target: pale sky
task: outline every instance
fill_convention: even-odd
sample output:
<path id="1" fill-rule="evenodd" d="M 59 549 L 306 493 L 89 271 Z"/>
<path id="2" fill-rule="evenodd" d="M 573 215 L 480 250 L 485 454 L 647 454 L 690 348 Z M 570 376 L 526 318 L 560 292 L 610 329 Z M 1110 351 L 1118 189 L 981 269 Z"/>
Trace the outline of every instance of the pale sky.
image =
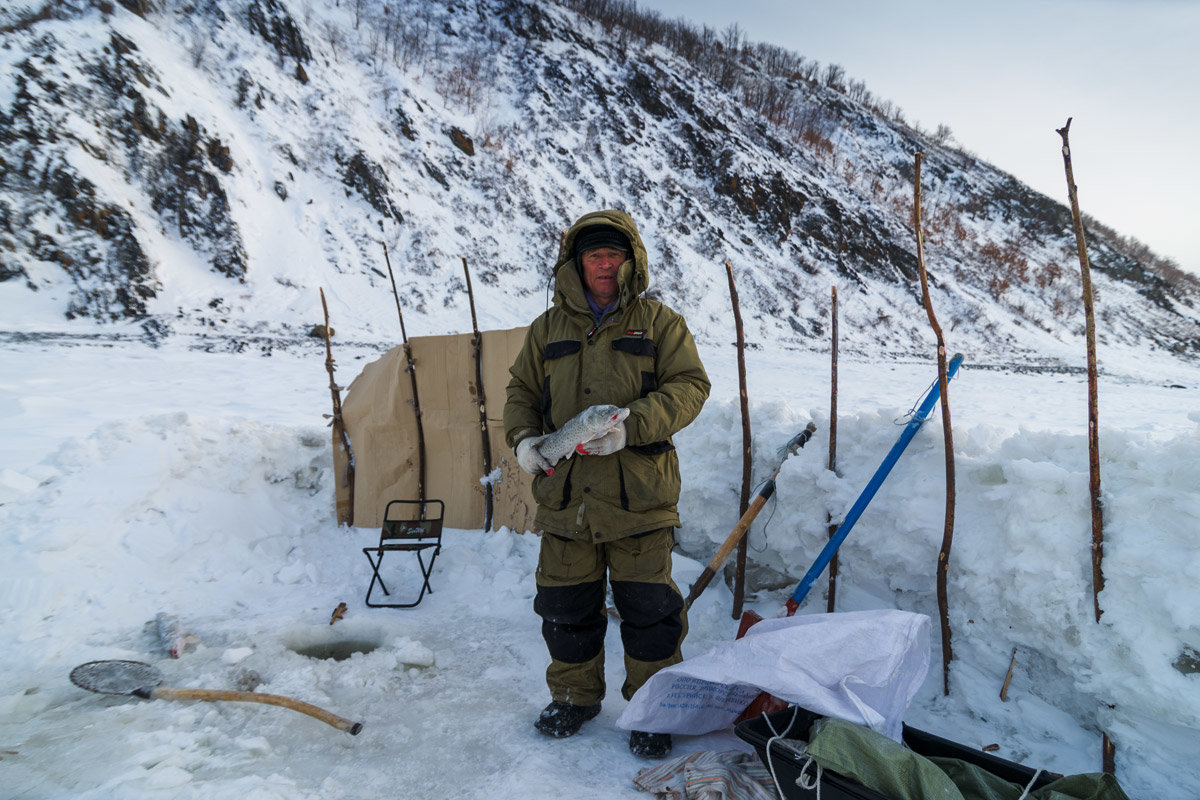
<path id="1" fill-rule="evenodd" d="M 1069 202 L 1058 130 L 1072 116 L 1070 135 L 1073 167 L 1081 210 L 1125 235 L 1132 235 L 1192 273 L 1200 274 L 1200 0 L 738 0 L 638 0 L 639 8 L 657 10 L 669 19 L 683 17 L 721 31 L 736 21 L 748 40 L 774 43 L 825 64 L 841 64 L 849 79 L 862 80 L 874 97 L 890 100 L 904 110 L 907 121 L 932 131 L 942 122 L 950 127 L 958 144 L 1060 202 Z"/>

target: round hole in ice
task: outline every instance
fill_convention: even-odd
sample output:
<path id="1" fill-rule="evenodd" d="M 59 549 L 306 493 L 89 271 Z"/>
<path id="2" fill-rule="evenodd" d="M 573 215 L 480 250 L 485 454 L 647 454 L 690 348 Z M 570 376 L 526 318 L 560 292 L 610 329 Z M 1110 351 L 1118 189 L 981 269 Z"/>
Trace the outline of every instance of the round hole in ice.
<path id="1" fill-rule="evenodd" d="M 356 653 L 370 653 L 378 647 L 380 643 L 374 642 L 351 640 L 343 640 L 312 644 L 307 646 L 293 647 L 293 651 L 301 655 L 315 659 L 341 661 L 346 660 Z"/>
<path id="2" fill-rule="evenodd" d="M 323 629 L 293 631 L 285 643 L 288 649 L 305 657 L 322 660 L 344 661 L 356 654 L 365 654 L 373 652 L 383 644 L 383 633 L 377 630 L 357 628 L 352 629 L 334 630 Z"/>

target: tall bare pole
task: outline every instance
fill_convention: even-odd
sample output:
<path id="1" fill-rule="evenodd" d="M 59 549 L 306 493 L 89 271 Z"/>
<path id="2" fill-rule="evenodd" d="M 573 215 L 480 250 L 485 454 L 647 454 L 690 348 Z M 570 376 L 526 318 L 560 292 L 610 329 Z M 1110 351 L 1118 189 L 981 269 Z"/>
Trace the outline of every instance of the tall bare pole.
<path id="1" fill-rule="evenodd" d="M 490 477 L 485 483 L 485 502 L 484 531 L 490 531 L 492 526 L 493 510 L 493 488 L 490 476 L 492 470 L 491 450 L 487 427 L 486 402 L 483 379 L 482 340 L 477 321 L 472 285 L 466 256 L 462 260 L 469 301 L 473 331 L 472 346 L 476 369 L 476 387 L 482 445 L 483 468 L 485 476 Z"/>
<path id="2" fill-rule="evenodd" d="M 1069 142 L 1069 129 L 1073 118 L 1069 118 L 1063 128 L 1056 130 L 1062 141 L 1062 151 L 1080 267 L 1085 319 L 1088 389 L 1088 433 L 1092 542 L 1091 553 L 1094 614 L 1095 619 L 1098 623 L 1103 613 L 1099 603 L 1099 595 L 1104 587 L 1103 563 L 1103 508 L 1101 495 L 1098 420 L 1098 375 L 1096 353 L 1093 294 L 1085 235 L 1073 173 Z M 1110 774 L 1115 773 L 1115 745 L 1104 731 L 1102 735 L 1102 770 Z"/>
<path id="3" fill-rule="evenodd" d="M 422 503 L 425 499 L 426 475 L 426 452 L 422 416 L 419 400 L 416 371 L 416 364 L 404 325 L 402 310 L 386 244 L 383 242 L 383 250 L 396 304 L 401 329 L 403 350 L 406 358 L 406 365 L 405 370 L 410 376 L 414 410 L 416 423 L 418 451 L 418 498 Z"/>
<path id="4" fill-rule="evenodd" d="M 743 471 L 739 510 L 739 519 L 746 515 L 750 502 L 750 490 L 752 463 L 752 444 L 748 402 L 747 380 L 744 353 L 745 346 L 743 325 L 731 261 L 727 260 L 726 267 L 736 332 L 740 403 L 742 423 L 742 439 Z M 735 565 L 734 596 L 732 619 L 741 618 L 744 600 L 745 580 L 748 540 L 744 538 L 739 540 Z"/>
<path id="5" fill-rule="evenodd" d="M 1077 196 L 1077 188 L 1074 181 L 1068 136 L 1071 122 L 1069 117 L 1065 126 L 1057 130 L 1062 140 L 1062 149 L 1081 274 L 1085 319 L 1088 389 L 1088 429 L 1092 538 L 1091 558 L 1092 562 L 1094 617 L 1099 622 L 1102 612 L 1098 597 L 1104 586 L 1102 566 L 1103 546 L 1103 512 L 1100 487 L 1098 418 L 1098 392 L 1093 295 L 1084 229 Z"/>
<path id="6" fill-rule="evenodd" d="M 827 465 L 828 470 L 836 473 L 837 402 L 838 382 L 838 318 L 836 286 L 831 286 L 831 388 L 829 434 L 829 447 Z M 835 610 L 838 567 L 838 554 L 835 552 L 830 560 L 829 566 L 827 611 L 832 614 Z M 840 525 L 833 523 L 831 515 L 827 513 L 828 534 L 831 539 Z"/>
<path id="7" fill-rule="evenodd" d="M 918 264 L 924 306 L 937 342 L 938 377 L 941 402 L 945 456 L 946 496 L 943 537 L 938 559 L 936 579 L 941 632 L 943 663 L 943 694 L 949 696 L 949 681 L 950 663 L 953 657 L 948 610 L 948 565 L 953 538 L 955 499 L 955 469 L 950 409 L 949 404 L 946 348 L 942 331 L 932 307 L 925 264 L 922 225 L 921 200 L 921 174 L 922 152 L 915 153 L 914 195 L 914 225 L 916 236 Z"/>
<path id="8" fill-rule="evenodd" d="M 339 387 L 334 377 L 335 365 L 331 349 L 331 331 L 328 308 L 323 289 L 319 289 L 324 316 L 324 337 L 326 352 L 325 364 L 329 377 L 333 411 L 331 421 L 334 437 L 342 451 L 345 466 L 342 478 L 349 501 L 346 505 L 339 504 L 337 508 L 338 524 L 353 525 L 354 481 L 354 457 L 349 437 L 344 425 Z"/>

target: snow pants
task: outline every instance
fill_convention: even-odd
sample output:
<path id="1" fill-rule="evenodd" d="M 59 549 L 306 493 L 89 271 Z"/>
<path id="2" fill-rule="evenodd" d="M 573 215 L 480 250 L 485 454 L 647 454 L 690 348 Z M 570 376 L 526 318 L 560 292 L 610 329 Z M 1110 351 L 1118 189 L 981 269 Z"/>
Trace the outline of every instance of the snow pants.
<path id="1" fill-rule="evenodd" d="M 621 693 L 627 700 L 657 671 L 682 660 L 681 645 L 687 630 L 685 602 L 671 577 L 671 551 L 674 544 L 673 528 L 665 528 L 599 544 L 543 534 L 539 559 L 534 610 L 543 618 L 542 631 L 552 660 L 545 675 L 552 699 L 579 705 L 598 704 L 605 695 L 604 640 L 608 624 L 606 609 L 606 582 L 611 585 L 613 601 L 620 618 L 620 632 L 624 650 L 625 681 Z"/>

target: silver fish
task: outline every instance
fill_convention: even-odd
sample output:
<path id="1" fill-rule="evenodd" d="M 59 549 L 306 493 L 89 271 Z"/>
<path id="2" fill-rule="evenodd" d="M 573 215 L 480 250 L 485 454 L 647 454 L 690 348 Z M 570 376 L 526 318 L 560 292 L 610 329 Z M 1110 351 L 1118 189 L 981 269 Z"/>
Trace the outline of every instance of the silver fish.
<path id="1" fill-rule="evenodd" d="M 566 422 L 557 430 L 550 434 L 537 445 L 538 449 L 552 465 L 564 458 L 570 458 L 575 452 L 578 445 L 591 441 L 602 436 L 622 422 L 629 416 L 629 409 L 610 405 L 597 405 L 584 410 Z M 553 474 L 552 470 L 546 474 Z"/>
<path id="2" fill-rule="evenodd" d="M 198 642 L 197 638 L 187 633 L 176 616 L 161 612 L 156 615 L 154 622 L 155 632 L 160 645 L 168 654 L 172 658 L 177 659 L 187 650 Z"/>

